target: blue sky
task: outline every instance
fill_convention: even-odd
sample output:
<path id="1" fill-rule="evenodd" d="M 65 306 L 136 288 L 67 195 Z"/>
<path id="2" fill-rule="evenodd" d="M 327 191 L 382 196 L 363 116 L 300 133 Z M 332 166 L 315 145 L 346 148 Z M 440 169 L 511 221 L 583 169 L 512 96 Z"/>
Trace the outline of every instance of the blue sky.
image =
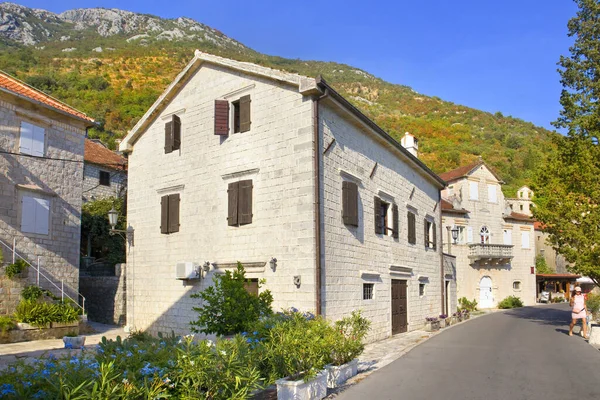
<path id="1" fill-rule="evenodd" d="M 198 1 L 194 2 L 73 0 L 28 1 L 18 3 L 30 7 L 41 8 L 58 13 L 69 9 L 92 7 L 118 8 L 170 18 L 188 16 L 208 25 L 260 52 L 292 58 L 309 59 L 347 63 L 393 83 L 408 85 L 418 92 L 487 111 L 511 115 L 550 129 L 560 110 L 559 97 L 561 88 L 556 64 L 561 55 L 567 55 L 572 39 L 567 36 L 567 22 L 577 11 L 576 5 L 571 0 L 506 0 L 502 1 L 468 0 L 325 1 Z"/>

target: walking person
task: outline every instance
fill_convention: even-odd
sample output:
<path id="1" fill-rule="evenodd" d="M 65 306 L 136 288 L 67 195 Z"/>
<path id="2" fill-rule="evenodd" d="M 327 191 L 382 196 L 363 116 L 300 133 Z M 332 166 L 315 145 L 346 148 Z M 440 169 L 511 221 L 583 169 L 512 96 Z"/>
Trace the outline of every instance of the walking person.
<path id="1" fill-rule="evenodd" d="M 571 296 L 570 303 L 571 308 L 572 306 L 572 320 L 569 331 L 569 336 L 572 336 L 572 332 L 574 327 L 577 323 L 578 318 L 582 320 L 583 330 L 583 334 L 584 338 L 588 339 L 587 330 L 587 325 L 586 321 L 587 313 L 587 307 L 585 303 L 585 298 L 581 291 L 581 287 L 577 286 L 575 289 L 575 294 Z"/>

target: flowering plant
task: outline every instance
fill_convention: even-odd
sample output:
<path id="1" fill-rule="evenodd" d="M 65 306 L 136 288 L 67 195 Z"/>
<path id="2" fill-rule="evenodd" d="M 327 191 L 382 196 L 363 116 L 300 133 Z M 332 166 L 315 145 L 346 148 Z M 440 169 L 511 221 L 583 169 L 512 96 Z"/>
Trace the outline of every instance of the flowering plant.
<path id="1" fill-rule="evenodd" d="M 441 319 L 446 319 L 448 316 L 445 314 L 440 314 L 439 317 Z"/>
<path id="2" fill-rule="evenodd" d="M 438 318 L 436 317 L 426 317 L 426 321 L 429 322 L 437 322 L 438 320 Z"/>

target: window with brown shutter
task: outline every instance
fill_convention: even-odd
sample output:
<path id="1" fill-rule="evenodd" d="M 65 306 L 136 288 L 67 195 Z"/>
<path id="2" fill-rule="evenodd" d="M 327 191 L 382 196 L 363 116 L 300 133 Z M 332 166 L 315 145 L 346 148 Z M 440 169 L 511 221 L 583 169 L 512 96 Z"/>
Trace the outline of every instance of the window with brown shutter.
<path id="1" fill-rule="evenodd" d="M 110 173 L 106 171 L 99 171 L 99 184 L 105 186 L 110 186 Z"/>
<path id="2" fill-rule="evenodd" d="M 376 196 L 374 198 L 374 217 L 375 233 L 378 234 L 383 234 L 384 232 L 384 217 L 382 213 L 382 203 L 381 199 Z"/>
<path id="3" fill-rule="evenodd" d="M 229 135 L 229 102 L 226 100 L 215 100 L 215 117 L 214 115 L 215 123 L 215 128 L 214 135 Z"/>
<path id="4" fill-rule="evenodd" d="M 437 246 L 437 240 L 436 229 L 436 225 L 435 223 L 431 223 L 432 235 L 432 248 L 435 250 Z"/>
<path id="5" fill-rule="evenodd" d="M 165 154 L 171 153 L 173 150 L 173 131 L 172 127 L 173 125 L 172 121 L 168 121 L 170 122 L 165 123 L 165 144 L 164 148 Z"/>
<path id="6" fill-rule="evenodd" d="M 180 221 L 180 194 L 172 194 L 170 195 L 166 195 L 161 197 L 161 233 L 166 234 L 174 233 L 179 231 Z"/>
<path id="7" fill-rule="evenodd" d="M 408 234 L 408 242 L 411 244 L 416 244 L 416 221 L 415 214 L 409 211 L 407 214 Z"/>
<path id="8" fill-rule="evenodd" d="M 347 181 L 342 181 L 342 215 L 344 224 L 354 226 L 358 226 L 358 187 L 356 183 Z"/>
<path id="9" fill-rule="evenodd" d="M 172 127 L 171 125 L 172 133 L 172 150 L 178 150 L 180 149 L 181 141 L 181 122 L 180 118 L 176 115 L 172 115 Z"/>
<path id="10" fill-rule="evenodd" d="M 426 219 L 424 219 L 424 244 L 427 249 L 429 246 L 429 221 Z"/>
<path id="11" fill-rule="evenodd" d="M 392 235 L 394 239 L 398 239 L 399 237 L 399 222 L 398 207 L 395 203 L 392 208 L 393 226 L 393 228 Z"/>
<path id="12" fill-rule="evenodd" d="M 252 223 L 253 213 L 252 214 L 253 202 L 252 192 L 253 186 L 252 180 L 242 180 L 244 181 L 235 182 L 228 184 L 228 226 L 238 226 Z"/>
<path id="13" fill-rule="evenodd" d="M 250 104 L 251 102 L 250 95 L 246 95 L 239 99 L 239 132 L 246 132 L 250 130 L 251 120 Z"/>

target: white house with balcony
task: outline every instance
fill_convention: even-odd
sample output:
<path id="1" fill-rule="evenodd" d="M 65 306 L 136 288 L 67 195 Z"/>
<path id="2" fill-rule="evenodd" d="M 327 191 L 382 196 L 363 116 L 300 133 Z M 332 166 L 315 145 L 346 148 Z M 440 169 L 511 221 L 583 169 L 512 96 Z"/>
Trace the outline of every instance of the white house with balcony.
<path id="1" fill-rule="evenodd" d="M 535 253 L 533 220 L 529 215 L 512 211 L 501 190 L 502 179 L 480 159 L 476 162 L 439 175 L 449 184 L 442 192 L 442 228 L 444 232 L 444 251 L 456 256 L 457 298 L 464 297 L 470 300 L 476 299 L 479 308 L 494 308 L 502 299 L 512 295 L 519 297 L 525 305 L 535 305 Z M 453 229 L 456 240 L 451 237 Z"/>

